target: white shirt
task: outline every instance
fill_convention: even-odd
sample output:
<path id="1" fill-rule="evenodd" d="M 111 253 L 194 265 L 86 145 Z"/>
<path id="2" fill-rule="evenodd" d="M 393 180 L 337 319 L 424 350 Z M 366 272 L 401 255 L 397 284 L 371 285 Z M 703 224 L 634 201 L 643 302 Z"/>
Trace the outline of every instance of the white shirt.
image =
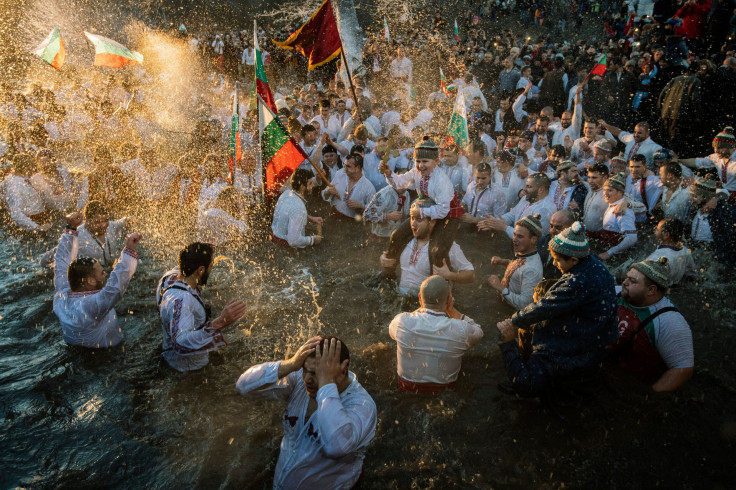
<path id="1" fill-rule="evenodd" d="M 608 204 L 605 200 L 603 190 L 602 188 L 594 192 L 589 186 L 589 191 L 586 196 L 584 203 L 584 224 L 587 231 L 600 231 L 603 227 L 603 218 L 605 213 L 608 208 Z"/>
<path id="2" fill-rule="evenodd" d="M 504 192 L 498 187 L 489 185 L 478 192 L 477 184 L 474 180 L 468 186 L 462 201 L 467 207 L 467 212 L 474 217 L 484 218 L 489 216 L 498 217 L 502 216 L 507 210 L 506 200 Z"/>
<path id="3" fill-rule="evenodd" d="M 400 313 L 390 323 L 389 334 L 397 343 L 397 370 L 400 377 L 407 381 L 418 383 L 433 383 L 446 384 L 456 381 L 460 372 L 463 353 L 483 338 L 483 331 L 471 318 L 463 316 L 459 319 L 448 318 L 447 313 L 421 308 L 413 312 Z"/>
<path id="4" fill-rule="evenodd" d="M 331 138 L 334 140 L 337 140 L 342 128 L 345 123 L 350 117 L 350 113 L 346 111 L 341 115 L 336 112 L 331 115 L 328 121 L 328 126 Z"/>
<path id="5" fill-rule="evenodd" d="M 525 263 L 513 272 L 509 282 L 507 294 L 503 295 L 505 301 L 517 310 L 521 310 L 533 302 L 533 295 L 534 289 L 543 278 L 543 265 L 539 255 L 536 251 L 527 256 L 519 257 L 525 259 Z"/>
<path id="6" fill-rule="evenodd" d="M 663 191 L 661 201 L 661 205 L 665 218 L 672 218 L 677 219 L 683 222 L 687 221 L 690 208 L 690 197 L 689 186 L 683 189 L 682 186 L 678 185 L 674 192 L 663 186 Z"/>
<path id="7" fill-rule="evenodd" d="M 708 242 L 712 242 L 714 241 L 708 219 L 708 215 L 698 211 L 692 223 L 691 234 L 692 239 L 696 241 Z"/>
<path id="8" fill-rule="evenodd" d="M 400 259 L 401 274 L 399 288 L 402 294 L 407 294 L 418 295 L 420 288 L 422 282 L 432 274 L 432 269 L 429 259 L 429 241 L 419 248 L 416 238 L 413 238 L 407 245 L 402 252 Z M 468 270 L 474 270 L 473 266 L 464 255 L 459 245 L 453 242 L 448 254 L 449 260 L 449 267 L 453 270 L 457 272 Z"/>
<path id="9" fill-rule="evenodd" d="M 11 174 L 6 177 L 4 183 L 5 199 L 10 213 L 10 217 L 21 230 L 36 230 L 40 226 L 28 217 L 43 213 L 46 209 L 40 196 L 37 192 L 31 185 L 28 178 L 18 176 Z"/>
<path id="10" fill-rule="evenodd" d="M 435 168 L 428 178 L 427 190 L 426 194 L 437 204 L 433 206 L 419 209 L 422 217 L 428 217 L 431 219 L 442 219 L 446 217 L 450 210 L 450 203 L 455 195 L 452 183 L 447 176 L 442 170 Z M 388 182 L 394 189 L 401 188 L 408 188 L 413 184 L 418 192 L 420 189 L 420 183 L 423 177 L 416 167 L 403 174 L 399 175 L 393 173 L 386 178 Z"/>
<path id="11" fill-rule="evenodd" d="M 412 82 L 413 66 L 412 62 L 408 58 L 404 57 L 400 59 L 397 58 L 393 59 L 390 65 L 390 73 L 392 78 L 407 77 L 410 84 Z"/>
<path id="12" fill-rule="evenodd" d="M 512 168 L 505 177 L 500 171 L 496 170 L 493 174 L 491 184 L 491 186 L 502 190 L 505 195 L 507 207 L 510 208 L 514 207 L 519 201 L 519 193 L 525 186 L 525 180 L 518 176 L 517 170 L 516 168 Z"/>
<path id="13" fill-rule="evenodd" d="M 391 110 L 384 112 L 380 120 L 382 129 L 382 135 L 385 136 L 387 135 L 392 126 L 401 124 L 400 117 L 400 113 L 394 110 Z"/>
<path id="14" fill-rule="evenodd" d="M 371 200 L 364 210 L 363 215 L 364 220 L 371 223 L 371 232 L 378 237 L 390 237 L 391 234 L 403 220 L 409 217 L 410 201 L 410 197 L 408 193 L 404 191 L 400 196 L 391 186 L 387 186 L 374 194 Z M 396 211 L 401 211 L 402 215 L 402 219 L 395 221 L 386 221 L 386 214 Z"/>
<path id="15" fill-rule="evenodd" d="M 582 104 L 582 93 L 581 96 L 581 102 L 574 106 L 571 125 L 566 128 L 562 128 L 560 124 L 560 129 L 554 132 L 551 144 L 552 146 L 560 144 L 564 145 L 565 137 L 569 136 L 571 141 L 574 141 L 580 138 L 580 134 L 582 126 L 583 113 Z M 574 98 L 574 92 L 572 92 Z"/>
<path id="16" fill-rule="evenodd" d="M 241 58 L 241 63 L 249 66 L 253 66 L 255 61 L 255 52 L 252 48 L 248 47 L 243 50 Z"/>
<path id="17" fill-rule="evenodd" d="M 60 239 L 55 256 L 54 279 L 55 293 L 53 303 L 53 309 L 61 324 L 64 340 L 69 344 L 92 348 L 104 348 L 118 345 L 123 339 L 122 331 L 118 324 L 114 307 L 122 298 L 136 268 L 138 254 L 126 248 L 121 253 L 118 262 L 103 288 L 96 291 L 72 292 L 68 280 L 67 273 L 68 265 L 77 258 L 78 243 L 76 231 L 66 230 Z"/>
<path id="18" fill-rule="evenodd" d="M 206 180 L 202 183 L 199 197 L 197 202 L 198 214 L 206 211 L 219 195 L 228 185 L 228 184 L 218 177 L 212 181 Z"/>
<path id="19" fill-rule="evenodd" d="M 154 169 L 149 172 L 137 158 L 124 163 L 120 167 L 121 171 L 135 182 L 136 187 L 140 197 L 147 201 L 157 201 L 165 198 L 171 195 L 175 177 L 177 176 L 178 168 L 172 164 L 165 164 Z"/>
<path id="20" fill-rule="evenodd" d="M 539 214 L 543 230 L 543 235 L 549 234 L 549 221 L 551 217 L 557 210 L 552 198 L 548 195 L 544 199 L 530 204 L 525 196 L 509 211 L 501 217 L 507 223 L 506 234 L 513 239 L 513 231 L 516 224 L 520 219 L 526 216 Z"/>
<path id="21" fill-rule="evenodd" d="M 604 215 L 603 222 L 603 230 L 623 234 L 623 240 L 618 244 L 608 250 L 607 253 L 613 255 L 623 252 L 635 244 L 638 239 L 636 228 L 634 211 L 628 207 L 624 216 L 617 216 L 614 211 L 617 205 L 621 203 L 623 199 L 609 205 Z"/>
<path id="22" fill-rule="evenodd" d="M 442 163 L 437 167 L 445 173 L 453 185 L 453 189 L 459 198 L 464 195 L 469 183 L 469 173 L 462 167 L 459 162 L 452 166 Z"/>
<path id="23" fill-rule="evenodd" d="M 684 276 L 695 277 L 698 271 L 693 259 L 691 252 L 685 247 L 678 248 L 664 245 L 659 245 L 655 251 L 646 258 L 655 261 L 662 257 L 666 257 L 668 260 L 667 266 L 668 270 L 669 282 L 668 286 L 673 286 L 679 283 Z"/>
<path id="24" fill-rule="evenodd" d="M 377 418 L 377 409 L 374 401 L 357 380 L 355 374 L 349 371 L 350 385 L 340 393 L 334 383 L 321 386 L 316 395 L 317 408 L 307 421 L 306 414 L 310 398 L 305 388 L 301 369 L 279 379 L 278 370 L 281 362 L 269 362 L 251 367 L 239 377 L 236 387 L 241 394 L 259 398 L 280 400 L 288 403 L 281 417 L 284 429 L 284 434 L 275 471 L 273 489 L 288 490 L 299 488 L 320 489 L 351 489 L 360 477 L 366 449 L 375 434 Z"/>
<path id="25" fill-rule="evenodd" d="M 207 316 L 203 301 L 198 290 L 193 289 L 186 283 L 177 279 L 180 270 L 176 268 L 167 272 L 159 282 L 156 291 L 156 299 L 161 317 L 163 338 L 162 355 L 171 367 L 181 372 L 196 370 L 205 366 L 209 360 L 208 352 L 216 350 L 226 345 L 220 330 L 210 327 L 207 321 Z"/>
<path id="26" fill-rule="evenodd" d="M 715 167 L 717 169 L 719 178 L 723 181 L 723 171 L 724 165 L 727 166 L 726 176 L 726 180 L 723 184 L 723 187 L 730 192 L 736 191 L 736 150 L 729 156 L 728 160 L 725 160 L 716 153 L 710 155 L 704 158 L 696 158 L 695 163 L 698 168 L 711 168 Z"/>
<path id="27" fill-rule="evenodd" d="M 247 233 L 248 229 L 246 224 L 242 221 L 235 218 L 222 209 L 212 207 L 199 216 L 197 220 L 198 240 L 205 243 L 212 243 L 216 246 L 234 240 Z"/>
<path id="28" fill-rule="evenodd" d="M 645 179 L 645 189 L 647 210 L 650 214 L 661 197 L 663 188 L 661 180 L 657 176 L 651 175 Z M 642 196 L 640 184 L 641 178 L 634 181 L 632 175 L 628 174 L 626 182 L 627 184 L 626 193 L 636 200 L 640 202 L 644 203 L 644 196 Z M 646 221 L 648 212 L 636 213 L 636 222 L 640 223 Z"/>
<path id="29" fill-rule="evenodd" d="M 361 175 L 360 179 L 351 186 L 348 176 L 345 173 L 344 169 L 339 169 L 335 174 L 331 182 L 338 192 L 340 197 L 332 195 L 325 197 L 326 189 L 322 191 L 322 197 L 332 205 L 337 211 L 346 216 L 353 218 L 362 214 L 362 210 L 357 210 L 349 208 L 346 203 L 347 200 L 354 200 L 363 204 L 363 209 L 369 204 L 371 199 L 376 192 L 375 188 L 368 179 Z"/>
<path id="30" fill-rule="evenodd" d="M 66 211 L 71 209 L 77 204 L 76 197 L 75 186 L 69 173 L 64 169 L 58 169 L 62 180 L 61 189 L 57 189 L 52 178 L 40 172 L 33 175 L 30 179 L 30 183 L 40 196 L 46 208 L 61 211 Z"/>
<path id="31" fill-rule="evenodd" d="M 646 157 L 647 165 L 651 167 L 653 164 L 653 154 L 662 148 L 662 146 L 654 142 L 649 138 L 640 143 L 635 142 L 633 133 L 624 132 L 622 131 L 618 136 L 618 140 L 626 145 L 623 155 L 627 162 L 637 154 L 641 154 Z"/>
<path id="32" fill-rule="evenodd" d="M 312 236 L 305 236 L 304 232 L 308 217 L 304 199 L 301 195 L 290 189 L 282 194 L 279 198 L 275 208 L 273 221 L 271 229 L 273 233 L 276 237 L 287 241 L 291 247 L 298 248 L 302 248 L 313 245 L 314 241 Z"/>
<path id="33" fill-rule="evenodd" d="M 109 221 L 105 235 L 104 242 L 100 240 L 87 230 L 86 225 L 81 225 L 78 229 L 78 257 L 89 257 L 94 258 L 100 262 L 102 266 L 112 266 L 115 259 L 118 255 L 117 251 L 121 248 L 123 236 L 123 227 L 127 218 L 114 221 Z"/>
<path id="34" fill-rule="evenodd" d="M 382 162 L 375 152 L 375 151 L 365 153 L 363 164 L 363 174 L 365 178 L 367 178 L 376 190 L 380 190 L 388 185 L 385 176 L 379 172 L 379 164 Z M 395 171 L 398 157 L 394 158 L 390 158 L 387 162 L 392 171 Z"/>

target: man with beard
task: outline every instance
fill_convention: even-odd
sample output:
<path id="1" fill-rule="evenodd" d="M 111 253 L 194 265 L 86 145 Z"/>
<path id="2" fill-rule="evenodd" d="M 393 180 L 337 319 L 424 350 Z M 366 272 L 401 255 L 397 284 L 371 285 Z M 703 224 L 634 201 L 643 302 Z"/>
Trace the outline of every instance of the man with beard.
<path id="1" fill-rule="evenodd" d="M 544 174 L 537 173 L 532 175 L 527 178 L 524 190 L 525 196 L 511 209 L 500 218 L 489 217 L 478 223 L 478 230 L 484 230 L 505 231 L 509 238 L 513 238 L 514 231 L 514 227 L 519 220 L 526 216 L 539 214 L 542 225 L 544 234 L 548 233 L 548 226 L 550 217 L 556 210 L 554 203 L 549 195 L 550 183 L 549 178 Z"/>
<path id="2" fill-rule="evenodd" d="M 552 238 L 556 236 L 564 230 L 570 227 L 576 221 L 574 216 L 569 210 L 561 210 L 554 213 L 550 218 L 549 233 L 543 236 L 537 241 L 536 248 L 543 266 L 543 279 L 558 279 L 561 275 L 561 273 L 554 264 L 553 258 L 549 250 L 549 243 Z"/>
<path id="3" fill-rule="evenodd" d="M 124 248 L 108 282 L 106 273 L 99 262 L 92 258 L 85 257 L 77 258 L 78 227 L 82 222 L 82 214 L 77 212 L 67 216 L 67 227 L 59 242 L 55 256 L 54 283 L 56 292 L 53 302 L 53 309 L 61 324 L 64 338 L 68 344 L 92 348 L 104 348 L 118 345 L 123 339 L 123 334 L 117 322 L 117 317 L 114 307 L 121 299 L 136 269 L 138 256 L 135 250 L 141 238 L 140 233 L 131 233 L 126 239 Z"/>
<path id="4" fill-rule="evenodd" d="M 163 343 L 163 356 L 172 368 L 182 372 L 200 369 L 209 362 L 209 352 L 217 350 L 226 345 L 221 330 L 239 320 L 245 312 L 246 306 L 244 302 L 239 300 L 231 300 L 223 309 L 220 315 L 210 321 L 210 307 L 206 306 L 201 296 L 201 287 L 205 286 L 214 264 L 213 245 L 195 242 L 183 248 L 179 254 L 179 266 L 167 272 L 158 283 L 156 294 L 156 299 L 162 321 Z"/>
<path id="5" fill-rule="evenodd" d="M 581 213 L 584 207 L 585 198 L 588 191 L 587 187 L 581 184 L 577 165 L 567 160 L 560 163 L 557 169 L 558 178 L 556 182 L 552 184 L 551 194 L 557 210 L 567 209 Z"/>
<path id="6" fill-rule="evenodd" d="M 401 269 L 401 276 L 399 284 L 399 289 L 402 294 L 408 294 L 417 295 L 423 281 L 431 275 L 435 274 L 455 283 L 470 283 L 474 281 L 474 268 L 464 255 L 459 245 L 453 241 L 446 256 L 440 266 L 430 262 L 430 251 L 437 246 L 432 243 L 435 239 L 433 232 L 439 220 L 429 217 L 425 211 L 435 205 L 431 199 L 422 196 L 414 202 L 410 209 L 410 228 L 413 238 L 405 246 L 400 254 L 399 261 Z M 385 276 L 391 277 L 395 274 L 396 260 L 391 257 L 388 251 L 381 255 L 380 260 Z"/>
<path id="7" fill-rule="evenodd" d="M 622 286 L 618 304 L 619 338 L 613 348 L 618 355 L 620 364 L 625 368 L 636 373 L 657 392 L 675 391 L 691 378 L 694 370 L 694 359 L 692 335 L 689 325 L 683 316 L 666 295 L 669 281 L 668 260 L 665 256 L 655 260 L 648 259 L 634 264 L 628 272 Z"/>
<path id="8" fill-rule="evenodd" d="M 282 361 L 268 362 L 254 366 L 242 374 L 235 385 L 241 394 L 249 397 L 280 400 L 288 403 L 281 417 L 284 429 L 284 435 L 274 477 L 273 489 L 304 488 L 353 488 L 361 475 L 366 449 L 375 434 L 377 415 L 375 402 L 358 381 L 354 373 L 349 370 L 350 354 L 346 345 L 337 338 L 325 339 L 314 337 L 301 346 L 292 357 Z"/>

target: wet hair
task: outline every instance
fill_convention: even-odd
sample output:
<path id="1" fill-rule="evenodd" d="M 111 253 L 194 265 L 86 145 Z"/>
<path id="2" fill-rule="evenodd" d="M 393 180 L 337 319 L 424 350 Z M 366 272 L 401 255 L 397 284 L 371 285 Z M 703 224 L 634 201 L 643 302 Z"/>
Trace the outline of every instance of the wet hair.
<path id="1" fill-rule="evenodd" d="M 82 257 L 75 260 L 67 267 L 67 278 L 72 291 L 78 291 L 84 286 L 85 280 L 91 276 L 94 272 L 94 266 L 97 262 L 96 258 Z"/>
<path id="2" fill-rule="evenodd" d="M 651 130 L 650 129 L 650 126 L 648 122 L 644 121 L 641 121 L 637 123 L 636 126 L 640 127 L 647 131 Z"/>
<path id="3" fill-rule="evenodd" d="M 304 169 L 297 168 L 292 175 L 291 180 L 291 186 L 293 190 L 298 190 L 307 185 L 309 179 L 312 178 L 312 173 Z"/>
<path id="4" fill-rule="evenodd" d="M 326 108 L 330 108 L 331 106 L 330 101 L 327 99 L 322 99 L 320 102 L 320 107 Z"/>
<path id="5" fill-rule="evenodd" d="M 341 345 L 339 362 L 341 363 L 345 361 L 350 359 L 350 353 L 348 348 L 344 342 L 340 338 L 336 337 L 331 337 L 332 340 L 336 341 L 340 341 Z M 326 342 L 330 340 L 330 338 L 323 338 L 319 344 L 320 353 L 324 354 L 324 351 Z M 310 358 L 316 358 L 316 351 L 307 356 Z"/>
<path id="6" fill-rule="evenodd" d="M 678 178 L 682 178 L 682 169 L 679 163 L 675 162 L 670 162 L 665 165 L 665 173 L 673 175 Z"/>
<path id="7" fill-rule="evenodd" d="M 195 242 L 188 245 L 179 252 L 179 270 L 184 277 L 190 276 L 200 267 L 209 267 L 213 260 L 213 256 L 214 248 L 211 244 L 198 242 Z"/>
<path id="8" fill-rule="evenodd" d="M 662 227 L 662 231 L 669 234 L 671 238 L 675 242 L 680 242 L 684 233 L 685 226 L 680 220 L 672 218 L 666 218 L 659 222 L 663 225 Z"/>
<path id="9" fill-rule="evenodd" d="M 83 210 L 83 214 L 85 221 L 89 221 L 92 218 L 96 216 L 109 215 L 109 210 L 107 206 L 104 202 L 97 200 L 93 200 L 86 204 Z"/>
<path id="10" fill-rule="evenodd" d="M 301 133 L 302 137 L 307 136 L 305 135 L 309 132 L 316 131 L 316 128 L 311 124 L 305 124 L 301 129 Z"/>
<path id="11" fill-rule="evenodd" d="M 482 162 L 477 165 L 475 172 L 482 173 L 492 173 L 493 171 L 490 165 L 486 162 Z"/>
<path id="12" fill-rule="evenodd" d="M 559 145 L 555 145 L 550 149 L 550 153 L 554 152 L 557 155 L 561 155 L 562 159 L 566 157 L 566 149 L 564 145 L 558 144 Z"/>
<path id="13" fill-rule="evenodd" d="M 479 139 L 476 139 L 471 142 L 471 148 L 472 152 L 481 154 L 484 157 L 488 155 L 488 150 L 486 145 L 483 141 Z"/>
<path id="14" fill-rule="evenodd" d="M 608 166 L 607 168 L 605 164 L 599 163 L 597 163 L 588 168 L 587 173 L 598 173 L 602 175 L 603 176 L 607 176 L 609 175 L 609 171 Z"/>
<path id="15" fill-rule="evenodd" d="M 352 153 L 345 159 L 346 163 L 347 161 L 352 159 L 354 164 L 362 169 L 363 169 L 363 158 L 360 154 L 356 153 Z"/>
<path id="16" fill-rule="evenodd" d="M 549 190 L 551 183 L 549 177 L 545 174 L 541 173 L 537 173 L 532 175 L 528 177 L 536 186 L 543 187 Z"/>

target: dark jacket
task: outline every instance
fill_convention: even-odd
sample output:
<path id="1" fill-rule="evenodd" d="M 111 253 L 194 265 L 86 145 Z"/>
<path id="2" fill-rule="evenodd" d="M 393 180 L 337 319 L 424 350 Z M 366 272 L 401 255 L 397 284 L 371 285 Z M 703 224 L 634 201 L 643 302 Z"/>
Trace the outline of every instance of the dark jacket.
<path id="1" fill-rule="evenodd" d="M 533 353 L 531 357 L 541 356 L 554 363 L 554 373 L 565 374 L 577 369 L 586 368 L 599 364 L 603 357 L 605 347 L 616 340 L 618 333 L 616 296 L 614 278 L 603 264 L 596 258 L 592 256 L 583 260 L 565 273 L 540 301 L 527 306 L 512 317 L 513 324 L 520 328 L 531 329 L 533 333 Z"/>
<path id="2" fill-rule="evenodd" d="M 543 264 L 543 279 L 559 279 L 562 275 L 560 271 L 553 263 L 552 257 L 548 247 L 552 236 L 548 234 L 538 239 L 537 244 L 537 251 Z"/>
<path id="3" fill-rule="evenodd" d="M 721 199 L 714 210 L 708 214 L 707 219 L 709 223 L 714 241 L 713 246 L 714 258 L 719 262 L 730 267 L 736 262 L 736 208 Z"/>

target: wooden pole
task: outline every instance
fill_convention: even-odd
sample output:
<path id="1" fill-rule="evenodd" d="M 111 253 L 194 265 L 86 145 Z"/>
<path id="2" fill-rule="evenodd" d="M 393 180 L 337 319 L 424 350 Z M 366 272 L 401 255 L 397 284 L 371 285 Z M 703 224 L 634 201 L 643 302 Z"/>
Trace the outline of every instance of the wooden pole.
<path id="1" fill-rule="evenodd" d="M 333 187 L 331 183 L 328 179 L 325 173 L 312 161 L 311 157 L 305 154 L 305 155 L 307 159 L 314 169 L 319 177 L 325 182 L 328 187 Z"/>

